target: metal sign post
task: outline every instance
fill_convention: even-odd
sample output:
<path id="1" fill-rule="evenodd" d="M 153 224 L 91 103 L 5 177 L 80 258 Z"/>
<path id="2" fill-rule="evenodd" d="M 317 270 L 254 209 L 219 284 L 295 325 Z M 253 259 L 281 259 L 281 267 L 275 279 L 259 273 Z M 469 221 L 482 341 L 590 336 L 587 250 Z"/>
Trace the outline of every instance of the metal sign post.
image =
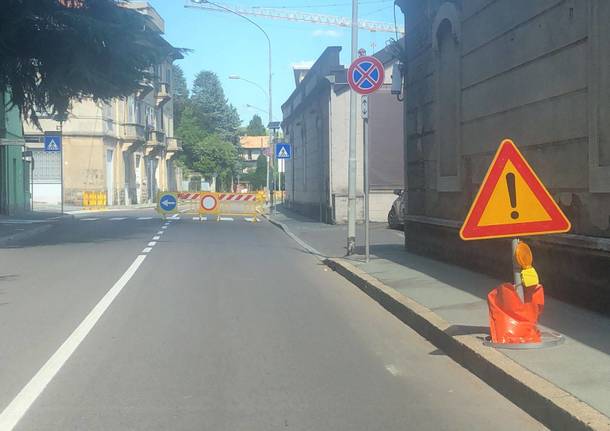
<path id="1" fill-rule="evenodd" d="M 364 171 L 363 175 L 364 179 L 364 213 L 365 235 L 365 258 L 366 262 L 370 262 L 370 239 L 369 222 L 370 218 L 369 213 L 369 154 L 368 123 L 368 95 L 363 95 L 361 101 L 363 124 L 363 146 L 364 160 L 363 167 Z"/>

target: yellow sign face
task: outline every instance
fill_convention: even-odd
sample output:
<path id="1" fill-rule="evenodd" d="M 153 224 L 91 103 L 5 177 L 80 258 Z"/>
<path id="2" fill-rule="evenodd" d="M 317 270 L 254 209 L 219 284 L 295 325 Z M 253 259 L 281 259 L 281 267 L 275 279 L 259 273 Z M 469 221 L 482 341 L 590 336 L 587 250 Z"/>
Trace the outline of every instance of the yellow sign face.
<path id="1" fill-rule="evenodd" d="M 465 240 L 523 236 L 567 232 L 571 227 L 570 223 L 559 207 L 525 159 L 511 140 L 506 139 L 502 142 L 486 175 L 463 225 L 460 231 L 461 238 Z"/>
<path id="2" fill-rule="evenodd" d="M 479 226 L 487 226 L 542 221 L 547 221 L 552 220 L 550 216 L 512 163 L 508 161 L 500 176 L 506 181 L 499 180 L 491 194 L 489 201 L 482 214 L 479 222 Z M 508 181 L 507 178 L 511 178 L 511 174 L 514 179 L 513 185 L 509 186 L 512 180 Z M 511 203 L 515 204 L 514 208 Z"/>

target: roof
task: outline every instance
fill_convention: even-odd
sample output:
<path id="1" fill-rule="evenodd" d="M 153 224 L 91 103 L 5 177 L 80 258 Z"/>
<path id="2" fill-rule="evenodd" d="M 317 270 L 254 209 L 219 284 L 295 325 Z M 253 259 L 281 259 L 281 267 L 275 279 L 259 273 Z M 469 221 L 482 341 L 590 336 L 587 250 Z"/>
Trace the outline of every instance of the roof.
<path id="1" fill-rule="evenodd" d="M 256 149 L 269 147 L 269 136 L 244 136 L 240 137 L 240 147 L 246 149 Z"/>

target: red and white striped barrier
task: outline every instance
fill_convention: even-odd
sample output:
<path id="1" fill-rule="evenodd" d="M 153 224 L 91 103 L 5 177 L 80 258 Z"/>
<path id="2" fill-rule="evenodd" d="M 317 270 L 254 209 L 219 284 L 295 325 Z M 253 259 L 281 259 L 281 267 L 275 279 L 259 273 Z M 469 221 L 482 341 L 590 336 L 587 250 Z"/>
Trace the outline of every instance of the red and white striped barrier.
<path id="1" fill-rule="evenodd" d="M 252 194 L 232 193 L 222 193 L 218 195 L 219 200 L 224 201 L 255 201 L 257 196 L 256 194 Z"/>
<path id="2" fill-rule="evenodd" d="M 204 193 L 202 193 L 181 192 L 177 194 L 179 200 L 199 200 L 203 194 Z"/>

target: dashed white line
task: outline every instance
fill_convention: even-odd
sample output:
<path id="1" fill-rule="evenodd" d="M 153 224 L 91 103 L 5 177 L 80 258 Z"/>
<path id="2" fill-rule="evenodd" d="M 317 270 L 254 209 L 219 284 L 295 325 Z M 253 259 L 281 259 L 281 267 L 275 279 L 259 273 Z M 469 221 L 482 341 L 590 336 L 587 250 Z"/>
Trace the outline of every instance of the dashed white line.
<path id="1" fill-rule="evenodd" d="M 124 217 L 115 217 L 108 219 L 111 221 L 120 221 L 125 220 L 128 218 Z"/>
<path id="2" fill-rule="evenodd" d="M 160 236 L 156 235 L 158 236 L 154 236 L 153 239 L 154 240 L 159 240 L 160 238 Z"/>
<path id="3" fill-rule="evenodd" d="M 154 241 L 152 241 L 148 243 L 149 248 L 150 247 L 154 247 L 157 243 Z"/>
<path id="4" fill-rule="evenodd" d="M 143 249 L 142 252 L 143 253 L 148 253 L 152 251 L 152 247 L 147 247 Z"/>
<path id="5" fill-rule="evenodd" d="M 166 228 L 167 230 L 167 226 L 162 226 L 161 229 L 165 230 Z"/>
<path id="6" fill-rule="evenodd" d="M 152 217 L 138 217 L 137 220 L 151 220 L 154 218 Z"/>
<path id="7" fill-rule="evenodd" d="M 193 220 L 196 221 L 207 221 L 207 216 L 204 216 L 200 217 L 193 217 Z"/>
<path id="8" fill-rule="evenodd" d="M 99 220 L 99 218 L 81 218 L 80 221 L 95 221 Z"/>
<path id="9" fill-rule="evenodd" d="M 127 270 L 97 304 L 66 340 L 22 389 L 0 415 L 0 431 L 11 431 L 17 424 L 75 351 L 136 272 L 146 257 L 145 255 L 139 255 Z"/>
<path id="10" fill-rule="evenodd" d="M 244 220 L 248 222 L 258 221 L 259 220 L 251 217 L 246 217 Z"/>
<path id="11" fill-rule="evenodd" d="M 223 221 L 234 221 L 234 219 L 230 217 L 220 217 L 220 220 Z"/>
<path id="12" fill-rule="evenodd" d="M 161 235 L 166 231 L 161 230 L 157 232 L 157 235 Z"/>

